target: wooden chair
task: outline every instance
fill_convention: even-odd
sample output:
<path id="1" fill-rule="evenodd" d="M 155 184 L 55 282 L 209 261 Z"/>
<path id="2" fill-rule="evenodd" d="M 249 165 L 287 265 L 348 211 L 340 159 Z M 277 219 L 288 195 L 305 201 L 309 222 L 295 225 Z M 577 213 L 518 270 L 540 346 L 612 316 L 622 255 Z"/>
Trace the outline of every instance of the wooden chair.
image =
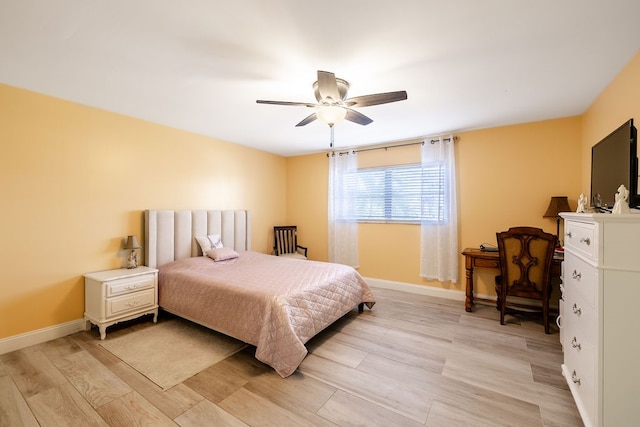
<path id="1" fill-rule="evenodd" d="M 501 275 L 496 277 L 496 292 L 498 296 L 498 308 L 500 312 L 500 323 L 504 326 L 504 317 L 507 306 L 527 309 L 538 308 L 507 300 L 509 296 L 514 297 L 540 300 L 545 329 L 545 333 L 549 334 L 549 300 L 551 292 L 551 270 L 555 248 L 556 236 L 534 227 L 512 227 L 507 232 L 496 232 L 500 262 Z"/>
<path id="2" fill-rule="evenodd" d="M 282 256 L 301 259 L 307 259 L 307 247 L 300 246 L 297 242 L 297 226 L 274 226 L 274 254 L 278 256 Z"/>

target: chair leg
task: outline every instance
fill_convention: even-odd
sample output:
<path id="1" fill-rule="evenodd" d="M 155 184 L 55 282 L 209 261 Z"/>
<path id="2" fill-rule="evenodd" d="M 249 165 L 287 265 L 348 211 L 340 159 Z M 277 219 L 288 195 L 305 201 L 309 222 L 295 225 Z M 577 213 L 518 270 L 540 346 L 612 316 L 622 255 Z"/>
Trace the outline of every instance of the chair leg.
<path id="1" fill-rule="evenodd" d="M 500 324 L 503 325 L 505 324 L 504 317 L 505 319 L 506 303 L 506 298 L 501 298 L 500 305 Z"/>

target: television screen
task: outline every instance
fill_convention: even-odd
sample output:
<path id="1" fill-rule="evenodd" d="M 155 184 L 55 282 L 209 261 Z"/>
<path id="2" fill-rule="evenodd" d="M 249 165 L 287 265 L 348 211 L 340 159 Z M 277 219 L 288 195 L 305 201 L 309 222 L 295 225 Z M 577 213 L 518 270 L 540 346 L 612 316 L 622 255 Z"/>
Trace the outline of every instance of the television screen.
<path id="1" fill-rule="evenodd" d="M 615 196 L 620 185 L 624 185 L 629 191 L 629 206 L 633 208 L 637 207 L 640 201 L 637 193 L 638 187 L 637 143 L 637 134 L 632 118 L 592 147 L 591 182 L 591 207 L 611 210 L 615 202 Z"/>

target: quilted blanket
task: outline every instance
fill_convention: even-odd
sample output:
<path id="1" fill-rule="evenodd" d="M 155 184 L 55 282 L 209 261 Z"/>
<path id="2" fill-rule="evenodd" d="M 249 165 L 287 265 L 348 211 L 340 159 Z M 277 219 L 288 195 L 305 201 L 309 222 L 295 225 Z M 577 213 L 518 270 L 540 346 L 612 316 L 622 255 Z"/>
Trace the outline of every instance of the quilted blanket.
<path id="1" fill-rule="evenodd" d="M 375 299 L 369 287 L 357 271 L 345 265 L 279 257 L 249 251 L 240 253 L 238 258 L 220 262 L 215 262 L 207 256 L 189 258 L 172 262 L 159 267 L 159 304 L 163 309 L 255 346 L 257 359 L 271 366 L 284 378 L 294 372 L 307 354 L 305 343 L 319 332 L 361 303 L 365 303 L 370 308 L 374 305 Z"/>

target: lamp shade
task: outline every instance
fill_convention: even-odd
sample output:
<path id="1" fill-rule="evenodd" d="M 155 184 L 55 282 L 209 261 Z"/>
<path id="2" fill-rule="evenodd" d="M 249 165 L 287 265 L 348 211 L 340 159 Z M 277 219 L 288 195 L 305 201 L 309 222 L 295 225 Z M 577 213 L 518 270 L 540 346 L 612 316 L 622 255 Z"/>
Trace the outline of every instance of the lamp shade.
<path id="1" fill-rule="evenodd" d="M 129 250 L 138 249 L 142 247 L 138 244 L 138 243 L 136 235 L 131 235 L 127 237 L 127 242 L 125 248 L 126 249 L 131 249 Z"/>
<path id="2" fill-rule="evenodd" d="M 332 105 L 324 105 L 317 108 L 316 114 L 319 119 L 327 124 L 331 126 L 345 119 L 347 111 L 346 109 L 338 106 Z"/>
<path id="3" fill-rule="evenodd" d="M 543 217 L 548 218 L 558 218 L 560 212 L 572 212 L 568 202 L 567 196 L 552 196 L 549 205 Z"/>

